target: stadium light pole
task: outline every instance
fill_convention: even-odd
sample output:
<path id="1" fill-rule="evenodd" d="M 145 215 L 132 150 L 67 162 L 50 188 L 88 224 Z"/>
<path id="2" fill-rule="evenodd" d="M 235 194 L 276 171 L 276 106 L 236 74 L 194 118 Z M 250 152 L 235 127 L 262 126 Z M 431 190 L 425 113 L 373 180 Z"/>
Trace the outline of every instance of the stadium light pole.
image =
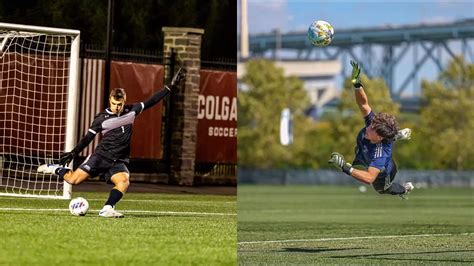
<path id="1" fill-rule="evenodd" d="M 108 98 L 110 90 L 110 68 L 111 58 L 110 60 L 111 55 L 112 43 L 113 31 L 114 9 L 114 0 L 108 0 L 108 5 L 107 28 L 107 34 L 105 52 L 105 70 L 104 97 L 104 108 L 107 108 L 108 104 Z"/>

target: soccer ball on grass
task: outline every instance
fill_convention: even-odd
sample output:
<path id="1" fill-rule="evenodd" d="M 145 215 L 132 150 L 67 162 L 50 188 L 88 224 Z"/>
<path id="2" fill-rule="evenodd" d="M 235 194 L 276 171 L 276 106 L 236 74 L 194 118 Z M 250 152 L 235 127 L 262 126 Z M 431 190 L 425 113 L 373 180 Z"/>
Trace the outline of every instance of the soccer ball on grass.
<path id="1" fill-rule="evenodd" d="M 85 216 L 89 208 L 89 204 L 87 200 L 86 199 L 81 197 L 78 197 L 71 200 L 69 206 L 70 213 L 76 216 Z"/>
<path id="2" fill-rule="evenodd" d="M 308 38 L 312 45 L 319 47 L 324 47 L 330 44 L 332 40 L 334 34 L 334 30 L 332 26 L 328 22 L 320 20 L 316 21 L 314 21 L 310 26 L 308 30 Z"/>

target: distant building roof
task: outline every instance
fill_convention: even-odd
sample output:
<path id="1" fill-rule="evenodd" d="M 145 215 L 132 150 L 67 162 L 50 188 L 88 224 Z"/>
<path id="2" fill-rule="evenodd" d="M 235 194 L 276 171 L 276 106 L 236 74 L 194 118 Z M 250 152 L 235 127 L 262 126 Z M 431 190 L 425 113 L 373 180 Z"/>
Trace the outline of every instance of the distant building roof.
<path id="1" fill-rule="evenodd" d="M 337 60 L 329 60 L 327 61 L 276 61 L 274 62 L 276 66 L 284 69 L 285 75 L 290 76 L 296 76 L 302 78 L 307 78 L 323 76 L 335 76 L 341 72 L 341 63 Z M 238 63 L 237 70 L 237 78 L 240 79 L 246 72 L 245 63 Z"/>

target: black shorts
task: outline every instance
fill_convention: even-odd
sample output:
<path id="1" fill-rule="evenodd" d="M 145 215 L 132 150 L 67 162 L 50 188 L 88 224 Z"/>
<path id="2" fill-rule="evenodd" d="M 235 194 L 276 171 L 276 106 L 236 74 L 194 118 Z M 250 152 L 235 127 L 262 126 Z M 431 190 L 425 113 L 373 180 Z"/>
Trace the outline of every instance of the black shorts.
<path id="1" fill-rule="evenodd" d="M 380 173 L 372 184 L 375 190 L 380 193 L 384 193 L 391 185 L 393 181 L 395 178 L 397 171 L 397 167 L 394 161 L 392 160 L 393 167 L 391 172 L 389 173 L 384 172 Z"/>
<path id="2" fill-rule="evenodd" d="M 99 176 L 103 180 L 104 180 L 108 183 L 112 183 L 110 179 L 113 175 L 117 173 L 123 172 L 130 173 L 124 162 L 120 161 L 114 161 L 106 158 L 94 153 L 94 154 L 88 156 L 84 162 L 78 167 L 86 172 L 92 177 Z"/>

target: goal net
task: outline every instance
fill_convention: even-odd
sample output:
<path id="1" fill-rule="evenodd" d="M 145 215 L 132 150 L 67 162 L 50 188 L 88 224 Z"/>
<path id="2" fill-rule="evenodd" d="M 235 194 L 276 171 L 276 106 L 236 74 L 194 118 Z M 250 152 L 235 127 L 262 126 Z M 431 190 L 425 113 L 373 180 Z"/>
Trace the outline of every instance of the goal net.
<path id="1" fill-rule="evenodd" d="M 0 195 L 31 197 L 61 198 L 68 199 L 71 194 L 71 186 L 60 179 L 55 175 L 37 173 L 38 166 L 45 163 L 52 163 L 57 162 L 61 153 L 73 149 L 75 140 L 77 123 L 78 62 L 79 58 L 79 31 L 71 30 L 0 23 Z"/>

